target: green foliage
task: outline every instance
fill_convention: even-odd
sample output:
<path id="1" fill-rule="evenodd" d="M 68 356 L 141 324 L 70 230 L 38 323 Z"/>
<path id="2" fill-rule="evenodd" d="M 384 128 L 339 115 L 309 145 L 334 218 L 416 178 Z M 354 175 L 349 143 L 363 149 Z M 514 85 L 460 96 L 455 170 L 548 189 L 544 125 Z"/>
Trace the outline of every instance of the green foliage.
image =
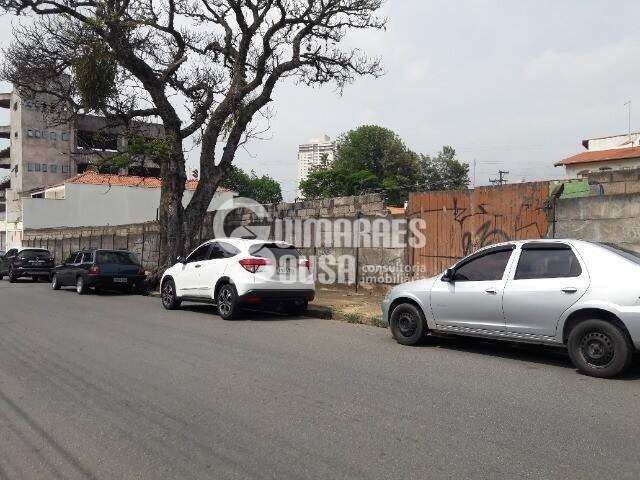
<path id="1" fill-rule="evenodd" d="M 300 183 L 300 188 L 307 198 L 321 198 L 325 197 L 357 195 L 376 192 L 384 192 L 391 203 L 402 203 L 406 198 L 411 185 L 418 183 L 420 172 L 417 155 L 407 148 L 399 136 L 390 130 L 379 126 L 366 125 L 346 133 L 338 141 L 335 162 L 328 164 L 322 164 L 311 171 L 308 179 Z"/>
<path id="2" fill-rule="evenodd" d="M 78 56 L 73 59 L 71 64 L 74 83 L 80 95 L 83 108 L 89 111 L 95 111 L 104 108 L 108 100 L 116 94 L 116 86 L 117 64 L 107 46 L 98 40 L 85 44 L 78 52 Z"/>
<path id="3" fill-rule="evenodd" d="M 221 183 L 222 186 L 236 192 L 243 197 L 251 198 L 262 204 L 267 204 L 278 203 L 282 201 L 282 193 L 280 184 L 268 175 L 259 176 L 253 171 L 248 174 L 236 166 L 232 166 Z"/>
<path id="4" fill-rule="evenodd" d="M 125 134 L 126 142 L 126 146 L 116 154 L 108 158 L 109 167 L 113 167 L 114 170 L 127 167 L 137 163 L 141 163 L 148 159 L 158 164 L 164 159 L 168 157 L 170 152 L 170 146 L 166 137 L 159 137 L 151 139 L 146 138 L 138 132 L 130 131 Z"/>
<path id="5" fill-rule="evenodd" d="M 450 146 L 444 146 L 434 159 L 427 155 L 421 155 L 420 162 L 421 180 L 419 186 L 420 190 L 428 191 L 441 190 L 459 190 L 468 188 L 469 184 L 469 165 L 459 162 L 456 158 L 456 150 Z"/>
<path id="6" fill-rule="evenodd" d="M 335 162 L 329 162 L 325 157 L 319 166 L 312 169 L 307 179 L 300 183 L 300 188 L 307 199 L 357 195 L 376 192 L 384 193 L 390 203 L 401 204 L 406 200 L 410 191 L 455 190 L 467 188 L 469 184 L 469 166 L 458 161 L 455 150 L 447 145 L 433 158 L 427 155 L 419 155 L 407 148 L 397 134 L 383 127 L 367 125 L 348 132 L 338 140 Z"/>

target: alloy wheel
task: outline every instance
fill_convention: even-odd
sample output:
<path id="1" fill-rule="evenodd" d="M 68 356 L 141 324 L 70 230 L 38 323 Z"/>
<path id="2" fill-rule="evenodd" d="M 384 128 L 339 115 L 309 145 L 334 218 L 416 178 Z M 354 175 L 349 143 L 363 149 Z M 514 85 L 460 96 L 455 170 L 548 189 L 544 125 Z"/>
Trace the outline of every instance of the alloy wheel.
<path id="1" fill-rule="evenodd" d="M 172 305 L 174 300 L 175 296 L 173 285 L 170 281 L 166 281 L 163 285 L 162 290 L 161 297 L 162 295 L 162 301 L 165 307 Z"/>
<path id="2" fill-rule="evenodd" d="M 222 316 L 229 316 L 233 308 L 233 292 L 229 286 L 223 286 L 219 293 L 218 298 L 218 307 L 219 311 Z"/>

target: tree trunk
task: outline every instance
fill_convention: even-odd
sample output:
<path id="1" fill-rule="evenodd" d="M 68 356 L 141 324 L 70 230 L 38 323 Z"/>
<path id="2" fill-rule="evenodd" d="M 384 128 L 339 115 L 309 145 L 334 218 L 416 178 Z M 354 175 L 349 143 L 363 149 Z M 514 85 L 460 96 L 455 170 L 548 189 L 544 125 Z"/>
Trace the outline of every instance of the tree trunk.
<path id="1" fill-rule="evenodd" d="M 175 263 L 177 257 L 185 254 L 184 217 L 183 200 L 186 179 L 185 166 L 185 161 L 180 140 L 173 140 L 171 145 L 170 157 L 161 163 L 161 193 L 159 213 L 160 237 L 160 265 L 162 270 Z"/>

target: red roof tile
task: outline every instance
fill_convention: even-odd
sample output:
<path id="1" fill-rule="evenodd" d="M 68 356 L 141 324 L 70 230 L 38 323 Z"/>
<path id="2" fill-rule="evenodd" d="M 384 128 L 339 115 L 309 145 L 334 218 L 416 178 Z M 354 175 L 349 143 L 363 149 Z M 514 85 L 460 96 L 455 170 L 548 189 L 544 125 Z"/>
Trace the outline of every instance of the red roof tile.
<path id="1" fill-rule="evenodd" d="M 576 164 L 629 159 L 636 158 L 640 158 L 640 147 L 632 147 L 595 151 L 587 151 L 564 159 L 554 164 L 556 166 Z"/>
<path id="2" fill-rule="evenodd" d="M 102 185 L 139 187 L 148 188 L 160 188 L 161 184 L 161 179 L 154 177 L 147 177 L 112 174 L 102 174 L 91 171 L 84 172 L 68 179 L 63 183 L 79 184 Z M 187 180 L 186 185 L 186 190 L 195 190 L 198 184 L 198 180 Z M 229 191 L 220 186 L 217 191 Z"/>

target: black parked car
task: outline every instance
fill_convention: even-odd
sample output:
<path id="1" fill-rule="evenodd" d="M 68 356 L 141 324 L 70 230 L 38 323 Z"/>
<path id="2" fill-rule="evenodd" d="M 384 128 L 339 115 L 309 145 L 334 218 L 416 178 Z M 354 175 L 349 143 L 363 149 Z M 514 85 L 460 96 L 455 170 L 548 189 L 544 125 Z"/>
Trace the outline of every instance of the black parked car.
<path id="1" fill-rule="evenodd" d="M 63 264 L 55 267 L 51 274 L 51 288 L 57 290 L 66 286 L 74 286 L 78 294 L 86 294 L 90 288 L 99 289 L 128 291 L 132 292 L 137 291 L 146 293 L 145 271 L 133 253 L 122 250 L 112 250 L 93 249 L 73 252 Z"/>
<path id="2" fill-rule="evenodd" d="M 34 282 L 41 278 L 49 278 L 54 265 L 54 260 L 50 252 L 46 249 L 32 248 L 22 248 L 18 249 L 14 248 L 9 250 L 4 256 L 0 258 L 0 279 L 7 275 L 10 282 L 14 282 L 18 279 L 24 277 L 30 277 Z"/>

